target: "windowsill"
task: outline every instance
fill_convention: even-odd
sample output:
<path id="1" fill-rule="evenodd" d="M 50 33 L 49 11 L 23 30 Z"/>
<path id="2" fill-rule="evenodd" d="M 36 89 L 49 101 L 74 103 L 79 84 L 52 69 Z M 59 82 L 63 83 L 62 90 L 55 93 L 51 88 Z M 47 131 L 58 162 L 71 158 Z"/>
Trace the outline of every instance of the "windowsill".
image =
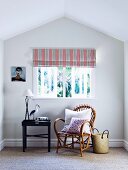
<path id="1" fill-rule="evenodd" d="M 52 100 L 51 99 L 57 100 L 55 99 L 59 100 L 57 99 L 61 100 L 60 99 L 64 100 L 63 99 L 69 100 L 70 98 L 70 100 L 74 99 L 85 100 L 95 100 L 96 98 L 95 97 L 83 98 L 74 97 L 72 98 L 66 97 L 60 98 L 62 97 L 42 97 L 36 96 L 31 99 L 36 100 L 50 100 L 48 99 Z"/>

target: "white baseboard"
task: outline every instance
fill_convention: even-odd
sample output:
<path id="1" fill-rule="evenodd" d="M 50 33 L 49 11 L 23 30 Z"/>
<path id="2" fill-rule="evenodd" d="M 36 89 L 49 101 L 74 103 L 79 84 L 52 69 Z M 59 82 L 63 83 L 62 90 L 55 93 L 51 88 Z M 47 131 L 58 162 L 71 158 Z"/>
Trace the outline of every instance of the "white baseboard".
<path id="1" fill-rule="evenodd" d="M 41 139 L 43 140 L 39 139 L 27 139 L 27 146 L 30 147 L 47 147 L 48 145 L 48 140 L 46 139 Z M 22 147 L 22 139 L 5 139 L 5 147 Z M 57 142 L 57 140 L 55 139 L 51 139 L 51 147 L 55 147 Z"/>
<path id="2" fill-rule="evenodd" d="M 32 147 L 47 147 L 48 145 L 47 139 L 27 139 L 27 146 Z M 7 147 L 22 147 L 22 139 L 5 139 L 4 142 L 4 146 Z M 127 148 L 128 147 L 128 143 L 122 139 L 110 139 L 109 142 L 109 146 L 112 147 L 123 147 Z M 51 139 L 51 147 L 56 147 L 57 141 L 57 139 Z M 125 146 L 124 144 L 125 142 Z"/>
<path id="3" fill-rule="evenodd" d="M 128 143 L 125 139 L 124 142 L 124 147 L 128 152 Z"/>
<path id="4" fill-rule="evenodd" d="M 123 147 L 124 146 L 124 142 L 123 139 L 109 139 L 109 147 Z"/>
<path id="5" fill-rule="evenodd" d="M 3 139 L 0 143 L 0 152 L 3 148 L 4 150 L 5 145 L 5 141 Z"/>

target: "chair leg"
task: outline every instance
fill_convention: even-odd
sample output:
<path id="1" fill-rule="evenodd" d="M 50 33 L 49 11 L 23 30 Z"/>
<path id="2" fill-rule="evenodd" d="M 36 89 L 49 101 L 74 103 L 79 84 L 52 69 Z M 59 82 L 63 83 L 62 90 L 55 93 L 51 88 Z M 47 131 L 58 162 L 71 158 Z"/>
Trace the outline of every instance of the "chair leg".
<path id="1" fill-rule="evenodd" d="M 90 143 L 90 138 L 92 137 L 89 136 L 87 141 L 86 148 L 87 149 L 91 146 L 89 145 Z"/>
<path id="2" fill-rule="evenodd" d="M 86 145 L 84 142 L 84 137 L 83 136 L 79 138 L 80 144 L 80 153 L 82 158 L 83 154 L 83 151 L 88 149 L 90 147 L 89 143 L 90 145 L 90 136 L 88 136 Z"/>
<path id="3" fill-rule="evenodd" d="M 80 153 L 82 158 L 83 155 L 82 150 L 83 152 L 82 145 L 83 145 L 81 139 L 81 137 L 79 137 L 80 145 Z"/>
<path id="4" fill-rule="evenodd" d="M 61 136 L 57 135 L 57 146 L 56 153 L 58 153 L 58 149 L 59 149 L 61 145 L 60 137 Z"/>
<path id="5" fill-rule="evenodd" d="M 56 153 L 58 153 L 59 145 L 59 139 L 57 139 L 57 144 Z"/>
<path id="6" fill-rule="evenodd" d="M 74 149 L 74 136 L 72 134 L 72 149 Z"/>
<path id="7" fill-rule="evenodd" d="M 66 145 L 67 139 L 67 135 L 65 135 L 64 142 L 64 148 Z"/>

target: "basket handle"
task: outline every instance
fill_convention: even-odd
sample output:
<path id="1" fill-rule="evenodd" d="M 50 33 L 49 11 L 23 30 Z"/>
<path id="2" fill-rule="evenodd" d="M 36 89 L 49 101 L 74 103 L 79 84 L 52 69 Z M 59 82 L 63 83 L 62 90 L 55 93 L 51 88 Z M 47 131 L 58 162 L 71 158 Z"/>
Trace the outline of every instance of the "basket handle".
<path id="1" fill-rule="evenodd" d="M 103 139 L 103 135 L 106 134 L 107 134 L 107 139 L 109 135 L 109 131 L 108 130 L 104 130 L 101 136 L 102 140 Z"/>
<path id="2" fill-rule="evenodd" d="M 99 134 L 99 130 L 97 128 L 93 128 L 92 132 L 93 130 L 93 133 L 95 129 Z"/>

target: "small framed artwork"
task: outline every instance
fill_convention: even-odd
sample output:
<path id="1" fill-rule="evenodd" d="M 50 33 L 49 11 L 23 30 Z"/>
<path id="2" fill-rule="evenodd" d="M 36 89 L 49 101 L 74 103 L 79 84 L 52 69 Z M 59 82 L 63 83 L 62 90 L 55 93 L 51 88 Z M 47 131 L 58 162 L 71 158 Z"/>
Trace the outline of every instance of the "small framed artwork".
<path id="1" fill-rule="evenodd" d="M 18 67 L 13 66 L 12 68 L 11 66 L 11 81 L 15 82 L 19 81 L 17 82 L 26 82 L 26 67 L 16 66 Z"/>

